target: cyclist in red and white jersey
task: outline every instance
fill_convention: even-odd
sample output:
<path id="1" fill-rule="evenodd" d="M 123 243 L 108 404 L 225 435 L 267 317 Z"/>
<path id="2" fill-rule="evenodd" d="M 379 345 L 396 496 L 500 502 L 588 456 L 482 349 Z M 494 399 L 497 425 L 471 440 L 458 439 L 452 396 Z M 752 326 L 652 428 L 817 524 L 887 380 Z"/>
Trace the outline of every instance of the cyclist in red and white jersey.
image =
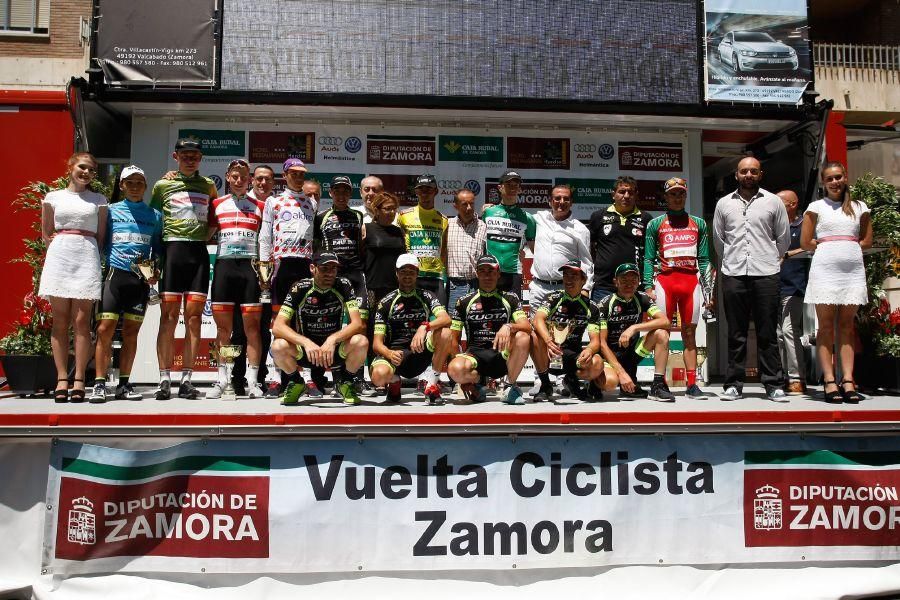
<path id="1" fill-rule="evenodd" d="M 672 321 L 677 310 L 680 315 L 687 383 L 686 397 L 698 399 L 708 397 L 696 384 L 697 359 L 696 328 L 704 305 L 711 306 L 712 270 L 709 258 L 709 237 L 706 223 L 702 218 L 690 215 L 685 210 L 687 195 L 686 180 L 674 176 L 664 183 L 664 195 L 667 205 L 667 212 L 651 220 L 646 229 L 643 280 L 647 293 Z"/>

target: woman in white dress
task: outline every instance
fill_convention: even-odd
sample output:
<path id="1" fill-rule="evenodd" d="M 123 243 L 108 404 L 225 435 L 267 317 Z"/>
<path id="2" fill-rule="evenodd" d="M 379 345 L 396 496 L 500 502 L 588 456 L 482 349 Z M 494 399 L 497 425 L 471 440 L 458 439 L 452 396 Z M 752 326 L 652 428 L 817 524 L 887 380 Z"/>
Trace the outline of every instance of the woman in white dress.
<path id="1" fill-rule="evenodd" d="M 815 305 L 819 328 L 817 334 L 817 352 L 824 378 L 825 401 L 832 403 L 858 403 L 860 399 L 853 377 L 854 361 L 855 316 L 859 308 L 868 302 L 862 250 L 872 247 L 873 235 L 869 208 L 862 202 L 850 198 L 846 168 L 840 162 L 830 162 L 825 165 L 821 177 L 827 196 L 811 203 L 805 212 L 801 232 L 801 248 L 814 252 L 804 302 Z M 835 382 L 834 365 L 835 321 L 837 321 L 838 346 L 843 378 L 839 385 Z"/>
<path id="2" fill-rule="evenodd" d="M 90 320 L 93 303 L 101 297 L 100 247 L 106 230 L 107 200 L 104 196 L 88 189 L 97 172 L 97 162 L 90 153 L 75 153 L 68 160 L 68 184 L 66 189 L 49 192 L 42 202 L 42 236 L 48 246 L 40 281 L 38 294 L 50 300 L 53 317 L 51 342 L 58 379 L 53 400 L 60 402 L 85 400 L 84 379 L 86 366 L 92 352 Z M 75 375 L 70 395 L 68 389 L 68 362 L 69 348 L 68 329 L 73 325 L 75 340 Z"/>

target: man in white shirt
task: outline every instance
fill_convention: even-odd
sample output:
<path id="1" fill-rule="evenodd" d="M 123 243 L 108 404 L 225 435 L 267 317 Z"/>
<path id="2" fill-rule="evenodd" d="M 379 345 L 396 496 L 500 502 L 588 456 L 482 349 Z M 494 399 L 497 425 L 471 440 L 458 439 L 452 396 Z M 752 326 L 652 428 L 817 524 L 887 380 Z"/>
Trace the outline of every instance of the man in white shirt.
<path id="1" fill-rule="evenodd" d="M 790 242 L 790 232 L 788 216 L 781 198 L 759 187 L 763 173 L 759 160 L 747 156 L 739 162 L 735 176 L 739 188 L 720 199 L 715 208 L 713 224 L 713 241 L 721 263 L 723 301 L 728 327 L 728 367 L 722 400 L 741 400 L 744 381 L 748 331 L 751 317 L 755 324 L 759 372 L 768 400 L 785 403 L 784 378 L 777 340 L 777 324 L 781 314 L 780 283 L 779 279 L 781 258 L 788 249 Z"/>
<path id="2" fill-rule="evenodd" d="M 586 278 L 584 289 L 590 292 L 593 285 L 593 261 L 590 249 L 590 233 L 585 225 L 572 217 L 573 190 L 570 186 L 563 184 L 555 187 L 551 190 L 550 210 L 540 211 L 535 215 L 536 225 L 536 235 L 534 245 L 534 257 L 531 269 L 532 278 L 529 287 L 529 303 L 531 307 L 538 307 L 550 293 L 563 288 L 560 268 L 572 261 L 579 261 Z"/>

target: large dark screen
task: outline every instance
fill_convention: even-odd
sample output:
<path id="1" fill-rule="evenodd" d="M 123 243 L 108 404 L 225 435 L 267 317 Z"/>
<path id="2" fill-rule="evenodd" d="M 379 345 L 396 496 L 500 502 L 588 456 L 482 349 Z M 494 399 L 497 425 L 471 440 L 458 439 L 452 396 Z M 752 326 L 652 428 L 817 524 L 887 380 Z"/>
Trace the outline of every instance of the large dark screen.
<path id="1" fill-rule="evenodd" d="M 366 94 L 381 95 L 518 98 L 624 102 L 696 103 L 699 99 L 696 2 L 692 0 L 527 1 L 503 0 L 234 0 L 225 0 L 221 86 L 228 90 Z"/>

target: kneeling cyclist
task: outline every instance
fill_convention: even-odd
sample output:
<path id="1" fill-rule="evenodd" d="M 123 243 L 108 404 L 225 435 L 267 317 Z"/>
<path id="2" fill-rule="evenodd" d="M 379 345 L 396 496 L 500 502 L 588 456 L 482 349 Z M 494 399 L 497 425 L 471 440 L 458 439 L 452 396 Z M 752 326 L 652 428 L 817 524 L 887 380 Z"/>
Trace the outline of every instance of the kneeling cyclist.
<path id="1" fill-rule="evenodd" d="M 150 285 L 131 269 L 137 261 L 160 255 L 162 248 L 162 214 L 142 201 L 147 184 L 143 170 L 136 166 L 128 166 L 123 169 L 120 176 L 120 189 L 125 195 L 125 200 L 109 204 L 106 256 L 108 269 L 98 313 L 97 338 L 95 358 L 96 380 L 89 402 L 105 403 L 107 393 L 105 376 L 111 353 L 111 345 L 120 314 L 123 318 L 119 381 L 115 391 L 115 399 L 138 400 L 142 398 L 129 381 L 129 376 L 135 358 L 138 333 L 144 318 Z M 156 283 L 155 276 L 148 283 Z"/>
<path id="2" fill-rule="evenodd" d="M 668 355 L 669 333 L 669 321 L 659 308 L 644 294 L 637 291 L 640 281 L 637 267 L 631 263 L 625 263 L 616 267 L 614 281 L 617 291 L 601 302 L 600 331 L 601 351 L 605 360 L 604 377 L 596 379 L 595 384 L 611 391 L 618 385 L 620 389 L 620 397 L 631 399 L 648 397 L 647 393 L 636 384 L 637 367 L 641 360 L 653 353 L 655 373 L 649 396 L 656 400 L 669 402 L 674 400 L 674 396 L 667 387 L 664 376 Z M 650 320 L 644 321 L 644 315 L 650 316 Z M 642 331 L 648 335 L 641 338 Z"/>
<path id="3" fill-rule="evenodd" d="M 587 279 L 579 260 L 573 260 L 560 267 L 564 289 L 551 292 L 537 309 L 533 319 L 534 333 L 532 337 L 533 348 L 532 356 L 540 382 L 540 389 L 533 399 L 538 402 L 552 399 L 553 389 L 548 373 L 552 370 L 556 374 L 564 374 L 564 385 L 577 399 L 602 398 L 602 387 L 591 383 L 587 392 L 578 380 L 589 381 L 603 377 L 603 361 L 599 355 L 600 347 L 600 307 L 580 292 Z M 554 338 L 554 331 L 557 327 L 562 330 L 568 329 L 565 339 L 558 344 Z M 562 368 L 558 370 L 550 369 L 551 358 L 562 357 Z M 589 336 L 589 344 L 582 348 L 582 339 L 586 329 Z"/>
<path id="4" fill-rule="evenodd" d="M 500 378 L 506 375 L 509 386 L 502 393 L 503 401 L 509 404 L 524 404 L 524 398 L 516 382 L 528 356 L 531 342 L 531 326 L 517 296 L 513 293 L 498 290 L 497 285 L 500 275 L 500 266 L 496 258 L 490 255 L 484 255 L 476 262 L 476 272 L 479 284 L 478 289 L 460 298 L 457 303 L 451 327 L 452 335 L 450 349 L 458 349 L 461 331 L 465 328 L 467 343 L 466 353 L 458 354 L 448 365 L 448 375 L 460 385 L 468 402 L 485 400 L 486 394 L 480 380 L 484 377 Z"/>
<path id="5" fill-rule="evenodd" d="M 353 288 L 348 279 L 336 277 L 340 260 L 332 253 L 322 253 L 315 258 L 311 269 L 313 277 L 298 281 L 290 289 L 282 304 L 274 324 L 271 351 L 276 365 L 289 376 L 281 400 L 283 405 L 297 405 L 300 396 L 306 391 L 306 385 L 301 378 L 297 368 L 330 368 L 338 392 L 347 406 L 361 403 L 348 374 L 356 372 L 365 361 L 368 345 Z M 346 316 L 348 324 L 342 324 Z"/>
<path id="6" fill-rule="evenodd" d="M 396 260 L 396 269 L 399 288 L 389 293 L 380 301 L 375 313 L 373 349 L 378 358 L 373 361 L 371 367 L 371 382 L 377 387 L 387 386 L 387 402 L 399 402 L 401 394 L 401 377 L 412 378 L 422 374 L 431 364 L 424 393 L 429 404 L 441 404 L 441 397 L 436 374 L 445 355 L 449 337 L 450 316 L 435 294 L 428 290 L 416 286 L 419 273 L 419 260 L 414 254 L 403 254 Z"/>

